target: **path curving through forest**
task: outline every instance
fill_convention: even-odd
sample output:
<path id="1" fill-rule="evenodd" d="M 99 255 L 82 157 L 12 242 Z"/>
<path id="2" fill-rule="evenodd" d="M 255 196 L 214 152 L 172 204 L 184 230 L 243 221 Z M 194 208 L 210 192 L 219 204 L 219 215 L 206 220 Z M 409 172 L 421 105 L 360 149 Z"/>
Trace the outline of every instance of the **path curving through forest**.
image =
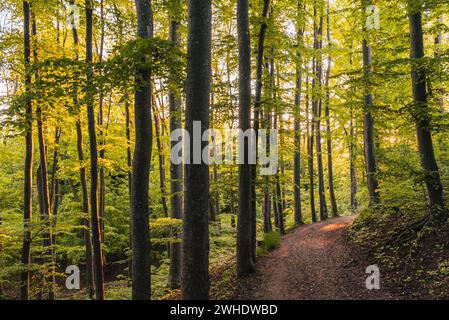
<path id="1" fill-rule="evenodd" d="M 284 236 L 279 247 L 257 261 L 257 270 L 255 274 L 244 280 L 241 287 L 239 299 L 289 300 L 320 299 L 394 299 L 396 298 L 381 285 L 381 290 L 367 290 L 365 284 L 365 280 L 369 275 L 365 273 L 365 268 L 372 263 L 354 259 L 353 247 L 349 244 L 344 233 L 354 220 L 356 216 L 346 216 L 331 219 L 321 222 L 297 228 Z"/>

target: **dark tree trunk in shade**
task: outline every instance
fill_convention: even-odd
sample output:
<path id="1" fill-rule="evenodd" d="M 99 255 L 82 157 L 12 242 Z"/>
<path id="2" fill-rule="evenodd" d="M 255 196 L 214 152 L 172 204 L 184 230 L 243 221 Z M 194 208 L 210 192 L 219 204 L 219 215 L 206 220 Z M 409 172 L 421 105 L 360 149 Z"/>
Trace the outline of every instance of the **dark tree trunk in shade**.
<path id="1" fill-rule="evenodd" d="M 32 105 L 30 97 L 27 94 L 25 102 L 25 118 L 26 122 L 25 131 L 25 150 L 24 173 L 24 194 L 23 217 L 23 235 L 21 263 L 24 269 L 21 273 L 21 280 L 19 296 L 20 300 L 29 300 L 30 278 L 31 243 L 32 238 L 30 222 L 32 218 L 32 177 L 33 155 L 33 135 L 32 122 L 33 116 Z M 28 93 L 31 85 L 31 77 L 29 69 L 30 65 L 30 5 L 28 1 L 23 1 L 23 9 L 24 21 L 23 25 L 24 39 L 24 56 L 25 92 Z"/>
<path id="2" fill-rule="evenodd" d="M 298 0 L 298 4 L 297 39 L 298 52 L 297 53 L 296 72 L 295 95 L 294 122 L 294 177 L 293 181 L 294 185 L 294 220 L 296 225 L 301 225 L 304 223 L 302 218 L 301 195 L 301 117 L 301 101 L 302 79 L 302 74 L 301 70 L 302 66 L 302 54 L 301 50 L 303 49 L 304 19 L 302 0 Z"/>
<path id="3" fill-rule="evenodd" d="M 93 80 L 92 53 L 93 17 L 93 5 L 91 0 L 86 0 L 86 57 L 87 69 L 86 92 L 87 113 L 88 123 L 89 143 L 91 160 L 90 167 L 90 202 L 91 224 L 91 230 L 93 254 L 93 262 L 95 290 L 96 300 L 104 300 L 103 260 L 101 243 L 100 225 L 98 207 L 98 156 L 96 130 L 96 122 L 94 109 Z"/>
<path id="4" fill-rule="evenodd" d="M 314 7 L 314 15 L 315 19 L 314 28 L 314 35 L 315 63 L 315 76 L 313 80 L 313 107 L 315 114 L 314 118 L 315 120 L 315 130 L 317 166 L 318 182 L 318 191 L 320 207 L 320 219 L 324 221 L 328 217 L 324 183 L 324 173 L 322 155 L 321 126 L 322 104 L 322 80 L 323 68 L 322 55 L 321 51 L 322 47 L 323 19 L 322 7 L 321 4 L 319 8 Z M 319 24 L 316 23 L 317 19 L 319 19 Z"/>
<path id="5" fill-rule="evenodd" d="M 364 115 L 364 141 L 365 161 L 367 185 L 370 199 L 370 206 L 373 206 L 379 202 L 380 198 L 378 188 L 376 155 L 375 151 L 374 136 L 374 129 L 372 113 L 373 105 L 373 96 L 370 89 L 371 85 L 371 60 L 372 56 L 371 51 L 371 47 L 368 43 L 368 39 L 363 39 L 362 45 L 363 55 L 363 66 L 365 70 L 364 73 L 366 84 L 363 107 Z M 363 7 L 362 9 L 364 13 L 366 6 L 371 4 L 370 0 L 362 0 Z"/>
<path id="6" fill-rule="evenodd" d="M 185 168 L 185 205 L 183 217 L 184 223 L 183 240 L 182 279 L 181 290 L 183 299 L 209 299 L 209 293 L 209 226 L 208 222 L 209 204 L 209 166 L 198 159 L 201 164 L 193 164 L 192 158 L 201 157 L 201 151 L 193 149 L 193 139 L 197 140 L 196 145 L 201 139 L 193 136 L 194 121 L 201 126 L 201 135 L 209 126 L 210 89 L 211 75 L 211 19 L 212 11 L 210 0 L 189 0 L 188 31 L 186 106 L 185 127 L 190 136 L 190 164 L 186 163 Z M 208 141 L 202 141 L 201 150 L 206 146 Z"/>
<path id="7" fill-rule="evenodd" d="M 151 298 L 150 249 L 149 210 L 148 204 L 149 200 L 149 176 L 151 159 L 152 141 L 151 96 L 151 69 L 146 66 L 138 66 L 135 72 L 135 80 L 136 86 L 134 108 L 135 140 L 134 153 L 132 167 L 132 188 L 131 203 L 132 225 L 132 298 L 135 300 L 146 300 Z M 135 0 L 137 15 L 137 32 L 139 39 L 149 39 L 153 37 L 152 24 L 152 9 L 150 0 Z"/>
<path id="8" fill-rule="evenodd" d="M 252 235 L 251 198 L 251 166 L 249 163 L 249 144 L 254 142 L 244 138 L 243 145 L 243 163 L 239 165 L 239 205 L 237 225 L 237 276 L 244 276 L 254 271 L 254 266 L 252 256 Z M 251 90 L 251 68 L 249 22 L 249 5 L 248 0 L 238 0 L 237 5 L 237 18 L 238 32 L 239 54 L 239 128 L 244 132 L 250 128 Z"/>
<path id="9" fill-rule="evenodd" d="M 177 219 L 182 219 L 182 211 L 183 171 L 182 164 L 175 164 L 170 161 L 170 193 L 171 197 L 170 216 Z M 172 243 L 170 247 L 170 264 L 168 284 L 171 289 L 179 288 L 181 283 L 181 243 Z M 170 132 L 181 128 L 181 101 L 180 94 L 172 90 L 169 94 L 170 129 Z M 170 40 L 174 45 L 179 46 L 180 44 L 180 38 L 178 30 L 179 18 L 178 16 L 172 16 L 170 19 Z M 171 142 L 171 147 L 175 146 L 178 142 L 175 141 Z"/>
<path id="10" fill-rule="evenodd" d="M 448 212 L 445 206 L 443 196 L 443 189 L 438 166 L 435 157 L 430 126 L 430 117 L 427 99 L 426 84 L 426 75 L 425 71 L 421 66 L 422 61 L 416 60 L 424 58 L 424 45 L 422 25 L 422 6 L 421 2 L 414 0 L 409 0 L 408 16 L 410 29 L 410 58 L 413 59 L 411 73 L 414 104 L 412 114 L 415 119 L 416 125 L 416 130 L 420 157 L 426 186 L 429 205 L 431 222 L 437 225 L 444 223 L 448 217 Z"/>
<path id="11" fill-rule="evenodd" d="M 262 16 L 262 23 L 261 23 L 258 35 L 257 51 L 256 70 L 256 87 L 253 118 L 253 126 L 256 136 L 256 141 L 258 138 L 258 131 L 260 124 L 260 110 L 262 101 L 263 73 L 263 69 L 264 49 L 267 26 L 266 18 L 267 18 L 270 5 L 270 0 L 264 0 Z M 255 260 L 256 244 L 256 228 L 257 206 L 256 192 L 257 174 L 257 166 L 252 164 L 251 169 L 251 209 L 252 241 L 251 239 L 252 247 L 252 252 L 253 260 Z M 270 208 L 270 205 L 266 203 L 268 199 L 264 198 L 263 215 L 263 226 L 264 232 L 268 232 L 271 230 L 268 211 L 264 208 Z"/>
<path id="12" fill-rule="evenodd" d="M 327 151 L 327 157 L 329 192 L 330 199 L 332 212 L 332 217 L 338 217 L 338 209 L 335 195 L 334 184 L 333 172 L 332 151 L 332 138 L 330 120 L 330 90 L 329 83 L 330 79 L 332 62 L 331 57 L 329 52 L 327 60 L 328 60 L 328 66 L 326 71 L 325 86 L 325 117 L 326 121 Z M 327 38 L 328 48 L 331 49 L 330 17 L 330 5 L 328 0 L 327 5 L 326 21 L 327 29 Z"/>

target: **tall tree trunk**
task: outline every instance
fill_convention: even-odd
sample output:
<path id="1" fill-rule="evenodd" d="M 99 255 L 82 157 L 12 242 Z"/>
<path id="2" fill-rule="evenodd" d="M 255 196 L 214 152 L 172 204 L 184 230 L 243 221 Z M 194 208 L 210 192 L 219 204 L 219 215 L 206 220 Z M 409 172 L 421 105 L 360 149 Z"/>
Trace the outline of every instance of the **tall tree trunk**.
<path id="1" fill-rule="evenodd" d="M 151 299 L 150 247 L 149 212 L 148 204 L 149 178 L 152 146 L 151 91 L 151 69 L 148 67 L 139 66 L 135 72 L 136 91 L 135 92 L 135 142 L 132 169 L 132 191 L 131 202 L 132 224 L 132 297 L 136 300 L 142 300 Z M 152 9 L 150 0 L 135 0 L 136 5 L 138 28 L 138 37 L 141 39 L 149 39 L 153 37 L 152 20 Z"/>
<path id="2" fill-rule="evenodd" d="M 330 52 L 327 57 L 328 65 L 326 73 L 325 86 L 326 93 L 325 94 L 325 114 L 326 122 L 327 144 L 327 158 L 328 172 L 329 194 L 331 203 L 332 213 L 333 217 L 338 217 L 338 209 L 335 195 L 334 186 L 333 172 L 332 153 L 332 139 L 330 121 L 330 92 L 329 83 L 330 79 L 331 69 L 332 62 Z M 326 20 L 327 28 L 327 36 L 328 48 L 330 49 L 332 45 L 331 43 L 330 22 L 330 4 L 328 0 L 327 5 L 327 16 Z"/>
<path id="3" fill-rule="evenodd" d="M 100 228 L 101 242 L 104 243 L 104 235 L 105 213 L 105 172 L 103 164 L 100 164 L 99 173 L 99 204 L 98 206 L 99 210 Z M 103 130 L 104 116 L 103 108 L 104 104 L 104 91 L 103 85 L 100 85 L 99 90 L 99 103 L 97 123 L 99 128 L 98 132 L 99 136 L 99 143 L 100 147 L 99 156 L 100 160 L 105 158 L 105 147 L 106 143 L 105 139 L 105 134 Z M 101 63 L 103 59 L 104 46 L 105 26 L 104 19 L 105 21 L 104 12 L 104 0 L 100 0 L 100 46 L 98 54 L 99 62 Z M 102 69 L 100 69 L 100 76 L 102 72 Z"/>
<path id="4" fill-rule="evenodd" d="M 373 103 L 373 96 L 371 92 L 371 47 L 368 43 L 366 35 L 362 42 L 363 56 L 363 66 L 365 70 L 365 77 L 366 85 L 364 97 L 364 137 L 365 163 L 367 180 L 367 184 L 370 200 L 370 206 L 373 206 L 379 202 L 380 198 L 378 189 L 377 172 L 377 167 L 375 151 L 373 121 L 372 115 Z M 366 6 L 371 4 L 370 0 L 362 0 L 362 9 L 364 13 Z M 364 26 L 364 31 L 367 31 Z"/>
<path id="5" fill-rule="evenodd" d="M 92 54 L 92 37 L 93 29 L 92 25 L 93 5 L 92 0 L 86 0 L 86 52 L 87 74 L 86 90 L 87 112 L 89 138 L 90 154 L 91 158 L 90 165 L 90 200 L 91 222 L 92 243 L 93 253 L 93 264 L 95 284 L 95 294 L 97 300 L 104 300 L 103 259 L 101 244 L 101 238 L 98 205 L 98 156 L 96 130 L 96 125 L 94 107 L 94 102 L 93 87 L 92 83 L 93 79 Z"/>
<path id="6" fill-rule="evenodd" d="M 30 282 L 30 268 L 31 252 L 32 232 L 31 228 L 32 210 L 32 176 L 33 154 L 33 132 L 32 123 L 33 115 L 31 99 L 28 94 L 30 90 L 31 83 L 30 64 L 30 5 L 28 1 L 23 1 L 23 8 L 24 22 L 23 26 L 24 38 L 24 56 L 25 92 L 27 93 L 25 103 L 25 119 L 26 123 L 25 134 L 25 150 L 24 173 L 24 194 L 23 217 L 23 237 L 21 263 L 24 269 L 21 273 L 21 282 L 19 296 L 20 300 L 28 300 L 29 296 Z"/>
<path id="7" fill-rule="evenodd" d="M 315 60 L 315 68 L 314 73 L 315 75 L 312 84 L 313 97 L 312 102 L 312 108 L 314 113 L 316 149 L 318 181 L 318 185 L 320 208 L 320 219 L 323 220 L 327 219 L 327 207 L 325 195 L 324 180 L 324 174 L 322 156 L 321 133 L 321 124 L 322 102 L 322 55 L 321 51 L 322 47 L 322 41 L 323 19 L 322 8 L 321 3 L 318 9 L 315 2 L 314 4 L 314 38 Z M 317 12 L 319 15 L 319 25 L 317 25 Z"/>
<path id="8" fill-rule="evenodd" d="M 430 126 L 430 117 L 428 108 L 426 86 L 426 73 L 420 64 L 423 62 L 418 59 L 424 58 L 423 30 L 422 29 L 422 3 L 415 0 L 409 0 L 408 16 L 410 29 L 410 56 L 412 60 L 412 66 L 411 71 L 413 95 L 414 102 L 413 115 L 415 119 L 418 144 L 421 163 L 425 176 L 430 213 L 431 222 L 437 225 L 444 223 L 448 217 L 448 212 L 445 206 L 443 196 L 443 189 L 440 178 L 439 169 L 435 157 Z"/>
<path id="9" fill-rule="evenodd" d="M 80 181 L 82 197 L 82 211 L 86 216 L 83 220 L 83 224 L 85 227 L 83 231 L 86 250 L 86 287 L 89 298 L 93 300 L 94 294 L 92 248 L 90 221 L 88 217 L 89 213 L 89 202 L 85 162 L 83 147 L 83 137 L 81 121 L 78 99 L 78 88 L 75 83 L 73 86 L 73 99 L 74 109 L 77 114 L 76 125 L 76 130 L 77 150 L 79 165 Z M 73 24 L 72 29 L 73 42 L 75 54 L 75 60 L 78 60 L 78 46 L 79 42 L 78 33 L 76 28 Z M 75 1 L 71 0 L 69 4 L 73 5 Z"/>
<path id="10" fill-rule="evenodd" d="M 298 0 L 297 43 L 297 50 L 296 75 L 295 98 L 294 121 L 294 218 L 296 226 L 304 224 L 302 219 L 301 196 L 301 118 L 301 101 L 302 79 L 302 56 L 303 44 L 304 26 L 304 16 L 302 0 Z"/>
<path id="11" fill-rule="evenodd" d="M 170 168 L 170 189 L 171 199 L 170 213 L 171 217 L 177 219 L 182 219 L 182 195 L 183 187 L 182 183 L 183 179 L 183 173 L 182 164 L 175 164 L 171 161 Z M 170 254 L 169 287 L 173 289 L 180 287 L 181 281 L 181 243 L 172 243 L 170 247 Z M 181 100 L 179 92 L 173 91 L 169 92 L 170 131 L 173 132 L 176 130 L 181 129 Z M 180 16 L 172 13 L 170 20 L 170 29 L 169 40 L 176 46 L 180 46 L 180 38 L 178 30 Z M 170 146 L 174 147 L 178 142 L 172 141 Z M 179 5 L 179 0 L 177 2 Z"/>
<path id="12" fill-rule="evenodd" d="M 46 249 L 47 260 L 48 260 L 50 267 L 44 281 L 48 287 L 48 300 L 55 300 L 54 285 L 55 287 L 55 266 L 52 240 L 53 238 L 52 233 L 51 210 L 50 200 L 49 196 L 48 179 L 47 149 L 45 139 L 44 126 L 43 121 L 42 110 L 39 104 L 37 104 L 36 112 L 37 126 L 38 130 L 39 160 L 40 174 L 38 177 L 40 180 L 40 188 L 39 192 L 41 204 L 41 218 L 45 227 L 44 236 L 44 245 Z M 33 49 L 33 58 L 35 63 L 38 63 L 37 46 L 37 23 L 33 12 L 31 12 L 32 24 L 32 33 L 34 46 Z M 35 80 L 37 81 L 39 74 L 35 71 Z"/>
<path id="13" fill-rule="evenodd" d="M 262 22 L 260 26 L 258 37 L 257 50 L 256 73 L 256 87 L 253 120 L 253 127 L 255 131 L 256 141 L 258 141 L 258 134 L 260 119 L 260 109 L 261 105 L 263 81 L 262 82 L 263 71 L 264 49 L 267 26 L 266 18 L 267 20 L 270 4 L 270 0 L 264 0 L 262 16 Z M 255 260 L 256 244 L 256 229 L 257 207 L 256 182 L 257 184 L 257 165 L 251 165 L 251 209 L 252 241 L 251 239 L 252 247 L 252 252 L 253 260 Z M 264 232 L 268 232 L 271 230 L 269 216 L 269 207 L 270 209 L 269 199 L 264 198 L 263 215 L 263 226 Z"/>
<path id="14" fill-rule="evenodd" d="M 237 276 L 244 276 L 254 271 L 254 265 L 252 259 L 252 239 L 251 234 L 252 230 L 251 207 L 251 168 L 249 161 L 250 144 L 255 142 L 248 139 L 244 139 L 243 144 L 243 163 L 239 163 L 239 205 L 237 227 Z M 237 7 L 238 40 L 239 46 L 239 128 L 244 132 L 250 128 L 251 88 L 251 68 L 249 22 L 249 5 L 248 0 L 238 0 Z"/>
<path id="15" fill-rule="evenodd" d="M 209 117 L 211 70 L 211 0 L 189 0 L 188 28 L 187 75 L 186 102 L 186 118 L 185 122 L 186 130 L 189 135 L 189 155 L 190 163 L 185 163 L 185 205 L 183 217 L 184 223 L 183 241 L 182 282 L 182 299 L 208 299 L 209 295 L 209 226 L 208 222 L 209 202 L 209 166 L 199 159 L 195 159 L 201 164 L 194 164 L 192 160 L 201 155 L 201 150 L 207 146 L 207 141 L 202 141 L 200 150 L 194 147 L 194 139 L 197 147 L 203 133 L 209 126 Z M 199 139 L 193 136 L 194 121 L 200 122 L 201 134 Z"/>

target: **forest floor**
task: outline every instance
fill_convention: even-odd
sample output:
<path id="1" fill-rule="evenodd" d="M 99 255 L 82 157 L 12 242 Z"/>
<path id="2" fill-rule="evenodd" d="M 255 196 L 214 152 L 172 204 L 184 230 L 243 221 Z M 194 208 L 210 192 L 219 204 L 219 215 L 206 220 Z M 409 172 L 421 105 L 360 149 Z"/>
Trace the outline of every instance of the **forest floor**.
<path id="1" fill-rule="evenodd" d="M 346 216 L 331 219 L 310 225 L 301 226 L 289 232 L 282 240 L 280 246 L 264 257 L 257 261 L 255 274 L 245 279 L 239 286 L 238 299 L 297 300 L 314 299 L 398 299 L 385 287 L 381 286 L 379 290 L 368 290 L 365 284 L 366 278 L 370 275 L 365 273 L 366 267 L 372 264 L 357 256 L 354 247 L 346 235 L 348 227 L 353 223 L 355 216 Z"/>

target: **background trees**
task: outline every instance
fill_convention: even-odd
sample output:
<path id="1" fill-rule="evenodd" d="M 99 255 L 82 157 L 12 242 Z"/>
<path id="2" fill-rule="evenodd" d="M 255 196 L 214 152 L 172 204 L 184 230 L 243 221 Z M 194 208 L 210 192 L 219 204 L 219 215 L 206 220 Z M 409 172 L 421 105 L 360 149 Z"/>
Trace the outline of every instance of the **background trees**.
<path id="1" fill-rule="evenodd" d="M 282 232 L 300 224 L 319 220 L 331 215 L 408 208 L 431 209 L 433 220 L 442 223 L 448 218 L 444 206 L 447 195 L 449 156 L 447 97 L 448 75 L 445 6 L 432 1 L 424 11 L 412 1 L 376 1 L 374 10 L 369 1 L 296 1 L 278 0 L 220 1 L 136 1 L 105 0 L 101 1 L 30 1 L 6 1 L 0 5 L 0 107 L 1 111 L 0 196 L 0 284 L 6 297 L 43 298 L 41 280 L 59 283 L 66 265 L 79 264 L 88 296 L 93 296 L 94 282 L 97 299 L 111 297 L 144 299 L 161 297 L 180 286 L 185 297 L 207 298 L 209 285 L 208 268 L 231 263 L 237 254 L 240 274 L 250 273 L 255 257 L 263 253 Z M 210 125 L 216 129 L 269 128 L 279 129 L 279 171 L 269 179 L 258 174 L 261 164 L 249 167 L 230 163 L 184 166 L 170 163 L 170 131 L 185 127 L 190 133 L 196 120 L 202 120 L 202 132 Z M 67 23 L 70 5 L 78 7 L 81 25 Z M 377 11 L 380 16 L 380 28 L 368 28 L 365 22 Z M 56 287 L 57 297 L 72 294 Z M 31 9 L 37 32 L 32 33 Z M 45 219 L 40 219 L 39 203 L 42 207 Z M 152 144 L 153 134 L 159 143 Z M 56 273 L 48 267 L 54 263 Z"/>

